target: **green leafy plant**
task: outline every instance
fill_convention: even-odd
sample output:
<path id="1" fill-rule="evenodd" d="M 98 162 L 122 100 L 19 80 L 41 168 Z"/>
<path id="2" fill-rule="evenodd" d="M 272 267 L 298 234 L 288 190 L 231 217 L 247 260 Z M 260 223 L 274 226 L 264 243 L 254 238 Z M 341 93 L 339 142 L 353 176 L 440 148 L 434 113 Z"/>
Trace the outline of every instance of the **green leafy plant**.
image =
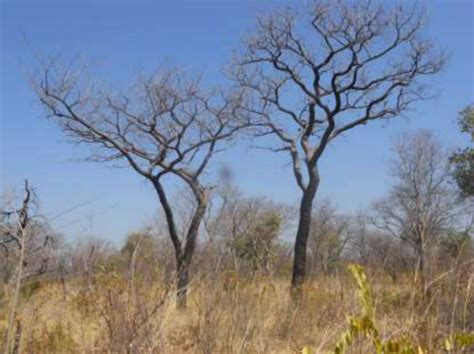
<path id="1" fill-rule="evenodd" d="M 352 264 L 347 267 L 357 284 L 359 300 L 361 304 L 361 313 L 355 316 L 348 317 L 348 329 L 342 334 L 340 339 L 336 344 L 334 348 L 334 353 L 338 354 L 343 353 L 348 349 L 356 338 L 362 337 L 371 341 L 376 354 L 396 353 L 407 354 L 425 353 L 421 347 L 413 345 L 408 338 L 404 338 L 385 340 L 381 339 L 375 324 L 373 299 L 371 293 L 370 287 L 367 280 L 363 266 Z"/>
<path id="2" fill-rule="evenodd" d="M 448 353 L 457 352 L 464 350 L 469 348 L 474 349 L 474 333 L 461 332 L 457 332 L 445 339 L 444 344 L 444 348 Z"/>
<path id="3" fill-rule="evenodd" d="M 361 338 L 370 340 L 376 354 L 420 354 L 427 353 L 423 348 L 415 344 L 407 337 L 394 338 L 386 340 L 382 339 L 375 324 L 375 317 L 373 301 L 369 284 L 363 267 L 356 264 L 350 264 L 348 268 L 357 285 L 357 293 L 361 306 L 361 310 L 359 314 L 348 317 L 348 328 L 341 335 L 332 352 L 336 354 L 341 354 L 346 352 L 356 339 Z M 449 353 L 465 352 L 474 347 L 474 333 L 464 332 L 458 332 L 451 335 L 443 341 L 443 348 Z M 307 346 L 302 349 L 302 354 L 309 354 L 313 351 Z"/>

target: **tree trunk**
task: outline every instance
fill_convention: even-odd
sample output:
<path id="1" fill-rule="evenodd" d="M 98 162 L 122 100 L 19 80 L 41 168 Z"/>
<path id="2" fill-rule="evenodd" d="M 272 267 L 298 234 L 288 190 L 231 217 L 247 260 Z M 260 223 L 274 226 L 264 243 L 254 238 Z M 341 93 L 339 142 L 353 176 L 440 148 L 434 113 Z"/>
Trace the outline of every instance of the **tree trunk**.
<path id="1" fill-rule="evenodd" d="M 196 197 L 198 200 L 198 205 L 190 224 L 186 237 L 186 241 L 184 249 L 180 257 L 177 257 L 177 308 L 180 310 L 184 310 L 187 305 L 187 296 L 189 284 L 190 272 L 190 268 L 195 249 L 197 239 L 199 232 L 199 228 L 207 206 L 207 197 L 205 193 L 199 193 Z"/>
<path id="2" fill-rule="evenodd" d="M 22 282 L 25 260 L 26 233 L 26 232 L 23 226 L 21 228 L 21 243 L 20 256 L 18 262 L 13 297 L 10 306 L 10 311 L 8 319 L 7 332 L 5 347 L 5 353 L 9 354 L 12 350 L 13 333 L 15 332 L 15 324 L 17 308 L 19 299 Z"/>
<path id="3" fill-rule="evenodd" d="M 425 254 L 424 245 L 420 244 L 418 249 L 417 252 L 417 259 L 415 271 L 415 284 L 418 288 L 419 289 L 419 293 L 423 295 L 424 296 L 426 288 L 425 287 L 426 283 L 425 282 L 425 271 L 426 273 L 425 264 Z"/>
<path id="4" fill-rule="evenodd" d="M 170 237 L 175 251 L 176 273 L 177 308 L 181 310 L 186 308 L 188 287 L 189 285 L 190 267 L 193 257 L 200 225 L 204 216 L 207 205 L 208 199 L 207 191 L 203 188 L 195 184 L 191 187 L 197 203 L 197 207 L 193 215 L 188 229 L 186 233 L 184 248 L 177 231 L 173 211 L 169 203 L 164 189 L 159 180 L 155 178 L 151 180 L 158 194 L 160 203 L 164 210 Z"/>
<path id="5" fill-rule="evenodd" d="M 178 263 L 176 275 L 176 282 L 177 286 L 176 291 L 177 301 L 176 303 L 177 309 L 182 310 L 187 307 L 187 294 L 189 282 L 189 268 L 190 263 L 185 262 L 182 258 Z"/>
<path id="6" fill-rule="evenodd" d="M 315 174 L 310 180 L 307 187 L 303 193 L 300 208 L 299 222 L 296 237 L 294 252 L 294 258 L 292 279 L 291 288 L 291 295 L 293 302 L 298 303 L 301 301 L 303 293 L 302 285 L 304 284 L 306 273 L 306 263 L 307 243 L 310 231 L 313 202 L 319 185 L 319 177 Z"/>
<path id="7" fill-rule="evenodd" d="M 16 332 L 14 341 L 13 345 L 12 354 L 19 354 L 20 352 L 20 348 L 22 332 L 22 327 L 20 322 L 18 320 L 17 325 Z"/>

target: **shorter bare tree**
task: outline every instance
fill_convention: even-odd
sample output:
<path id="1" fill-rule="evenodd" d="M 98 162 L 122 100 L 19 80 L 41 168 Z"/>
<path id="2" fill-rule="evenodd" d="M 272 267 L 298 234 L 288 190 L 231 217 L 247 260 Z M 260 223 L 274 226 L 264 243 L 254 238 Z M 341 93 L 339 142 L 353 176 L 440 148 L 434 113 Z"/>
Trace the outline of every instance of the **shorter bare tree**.
<path id="1" fill-rule="evenodd" d="M 388 274 L 394 282 L 398 275 L 410 269 L 411 260 L 410 251 L 407 251 L 408 246 L 402 242 L 399 238 L 394 238 L 389 235 L 383 230 L 375 228 L 369 216 L 362 213 L 353 217 L 350 223 L 348 232 L 351 236 L 345 251 L 345 257 L 360 264 L 365 267 L 368 271 L 381 272 Z"/>
<path id="2" fill-rule="evenodd" d="M 447 167 L 447 157 L 440 143 L 428 132 L 422 132 L 411 135 L 405 135 L 394 145 L 395 155 L 391 170 L 395 183 L 390 192 L 388 197 L 374 204 L 376 225 L 398 238 L 411 247 L 416 258 L 416 265 L 415 269 L 421 283 L 424 287 L 427 254 L 431 246 L 454 227 L 464 212 L 460 206 L 455 192 L 450 183 L 450 176 Z"/>
<path id="3" fill-rule="evenodd" d="M 97 88 L 85 81 L 87 77 L 84 71 L 49 63 L 42 68 L 42 73 L 33 80 L 34 88 L 49 117 L 53 119 L 67 136 L 75 142 L 93 147 L 89 160 L 103 163 L 108 162 L 124 161 L 131 169 L 151 183 L 156 192 L 165 216 L 169 236 L 174 248 L 175 254 L 178 307 L 186 307 L 186 295 L 189 282 L 191 264 L 202 219 L 205 213 L 213 186 L 203 178 L 213 156 L 223 148 L 223 142 L 229 141 L 237 131 L 249 125 L 244 119 L 239 119 L 240 93 L 220 94 L 214 91 L 203 91 L 199 80 L 186 78 L 181 70 L 162 70 L 142 80 L 122 94 L 111 94 Z M 168 178 L 185 185 L 191 192 L 194 198 L 194 206 L 190 220 L 182 234 L 178 231 L 174 207 L 169 200 L 169 184 L 164 182 Z"/>
<path id="4" fill-rule="evenodd" d="M 45 273 L 49 269 L 53 256 L 53 252 L 56 236 L 49 227 L 42 216 L 35 212 L 35 193 L 25 179 L 24 190 L 24 195 L 20 206 L 16 206 L 13 200 L 5 203 L 0 209 L 0 255 L 4 257 L 6 272 L 4 281 L 6 281 L 9 301 L 9 313 L 6 334 L 4 353 L 17 352 L 21 331 L 21 327 L 17 320 L 17 310 L 20 293 L 24 281 Z"/>

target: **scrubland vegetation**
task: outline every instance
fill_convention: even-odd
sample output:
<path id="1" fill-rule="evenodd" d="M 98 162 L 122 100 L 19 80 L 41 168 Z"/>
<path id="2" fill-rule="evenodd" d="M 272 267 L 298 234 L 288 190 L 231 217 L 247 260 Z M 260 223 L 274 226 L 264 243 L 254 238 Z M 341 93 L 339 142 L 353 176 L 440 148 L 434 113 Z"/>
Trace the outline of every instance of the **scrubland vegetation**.
<path id="1" fill-rule="evenodd" d="M 416 152 L 427 154 L 416 166 L 432 166 L 423 175 L 410 175 L 419 178 L 416 185 L 412 180 L 400 179 L 388 197 L 374 204 L 374 209 L 355 216 L 341 215 L 329 201 L 320 201 L 313 215 L 309 247 L 309 275 L 304 287 L 304 298 L 296 304 L 290 298 L 291 244 L 287 237 L 293 233 L 296 213 L 291 206 L 283 206 L 261 198 L 246 198 L 229 184 L 222 186 L 215 197 L 215 204 L 205 219 L 201 241 L 197 246 L 188 290 L 187 309 L 177 308 L 172 244 L 166 234 L 166 227 L 150 227 L 129 235 L 124 245 L 118 249 L 104 241 L 91 239 L 67 245 L 47 224 L 34 208 L 35 196 L 27 184 L 25 198 L 18 209 L 4 209 L 2 225 L 4 247 L 6 258 L 2 258 L 2 283 L 0 322 L 3 347 L 10 335 L 10 350 L 14 352 L 41 352 L 272 353 L 327 352 L 370 353 L 470 353 L 474 348 L 474 249 L 468 211 L 469 201 L 458 197 L 458 190 L 432 177 L 442 163 L 430 164 L 440 148 L 432 136 L 422 133 L 398 146 L 398 157 L 406 158 L 392 167 L 399 172 L 415 161 Z M 417 185 L 422 191 L 427 181 L 436 181 L 438 187 L 429 194 L 422 193 L 423 203 L 429 207 L 419 216 L 401 212 L 400 217 L 424 219 L 431 233 L 426 235 L 422 269 L 415 234 L 398 236 L 385 227 L 389 205 L 396 210 L 401 199 L 408 205 L 414 200 L 395 198 L 398 192 Z M 20 241 L 24 248 L 17 247 L 16 240 Z"/>
<path id="2" fill-rule="evenodd" d="M 0 211 L 0 346 L 6 354 L 15 353 L 438 353 L 474 353 L 473 151 L 471 146 L 452 152 L 429 131 L 409 132 L 395 142 L 389 171 L 393 182 L 370 208 L 347 216 L 329 201 L 318 197 L 320 160 L 340 137 L 373 122 L 398 117 L 429 96 L 429 78 L 444 69 L 447 58 L 424 33 L 424 14 L 418 7 L 385 9 L 368 1 L 332 2 L 317 1 L 308 3 L 305 12 L 284 8 L 259 18 L 253 35 L 249 36 L 228 68 L 224 88 L 207 88 L 200 79 L 176 67 L 163 67 L 128 88 L 109 92 L 89 76 L 85 66 L 43 59 L 30 75 L 31 86 L 46 114 L 71 141 L 90 148 L 89 161 L 127 167 L 150 186 L 161 208 L 154 223 L 129 235 L 124 245 L 113 245 L 99 239 L 66 241 L 67 237 L 56 232 L 40 209 L 37 195 L 31 179 L 15 194 L 4 195 Z M 215 155 L 238 144 L 248 144 L 249 138 L 270 153 L 282 153 L 288 158 L 301 203 L 283 206 L 270 199 L 245 196 L 230 181 L 226 171 L 219 172 L 213 164 Z M 474 142 L 474 105 L 470 105 L 460 112 L 459 127 Z"/>
<path id="3" fill-rule="evenodd" d="M 270 273 L 250 271 L 250 266 L 244 262 L 235 270 L 231 260 L 224 261 L 212 256 L 217 251 L 210 247 L 201 251 L 196 260 L 196 270 L 189 290 L 188 309 L 184 312 L 176 309 L 169 272 L 165 265 L 168 258 L 160 259 L 158 249 L 146 247 L 153 239 L 146 235 L 134 236 L 137 243 L 112 252 L 96 241 L 73 249 L 74 257 L 63 274 L 23 281 L 14 327 L 14 344 L 22 352 L 142 352 L 175 353 L 297 353 L 307 346 L 314 352 L 334 351 L 343 334 L 349 326 L 347 318 L 362 313 L 363 304 L 359 301 L 357 286 L 344 267 L 344 261 L 335 263 L 330 273 L 319 272 L 310 278 L 305 286 L 305 300 L 296 308 L 289 308 L 288 279 L 291 269 L 289 260 L 274 264 Z M 427 286 L 427 293 L 425 297 L 416 289 L 411 271 L 403 271 L 402 262 L 396 272 L 396 279 L 384 268 L 395 259 L 387 254 L 386 262 L 367 266 L 366 271 L 373 299 L 374 323 L 382 339 L 394 341 L 413 350 L 383 352 L 427 352 L 447 352 L 446 340 L 453 337 L 452 353 L 469 353 L 472 349 L 474 316 L 473 273 L 472 253 L 450 261 L 439 263 Z M 371 339 L 357 334 L 346 352 L 364 353 L 375 352 Z M 13 294 L 6 287 L 2 295 L 1 330 L 6 330 L 8 310 Z"/>

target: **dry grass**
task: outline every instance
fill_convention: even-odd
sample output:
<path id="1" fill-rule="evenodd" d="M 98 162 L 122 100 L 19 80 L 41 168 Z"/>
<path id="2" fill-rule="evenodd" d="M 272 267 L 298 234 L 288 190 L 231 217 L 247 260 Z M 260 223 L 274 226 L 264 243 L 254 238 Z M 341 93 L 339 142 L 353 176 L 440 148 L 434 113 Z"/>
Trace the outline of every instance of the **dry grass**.
<path id="1" fill-rule="evenodd" d="M 23 352 L 34 353 L 52 352 L 109 353 L 293 353 L 300 352 L 304 346 L 309 346 L 315 353 L 331 351 L 347 327 L 347 316 L 361 312 L 354 283 L 346 271 L 336 276 L 313 279 L 307 283 L 305 301 L 296 309 L 288 310 L 288 280 L 284 277 L 269 277 L 258 275 L 251 277 L 238 276 L 232 272 L 223 272 L 205 275 L 197 274 L 190 290 L 187 312 L 178 312 L 175 308 L 173 294 L 159 280 L 152 284 L 146 282 L 137 275 L 134 280 L 115 272 L 101 273 L 89 279 L 70 279 L 64 286 L 59 282 L 44 282 L 30 294 L 24 291 L 19 317 L 22 333 L 21 347 Z M 409 276 L 399 278 L 396 283 L 381 275 L 368 276 L 373 292 L 376 325 L 383 339 L 403 338 L 431 353 L 443 352 L 443 339 L 454 333 L 474 331 L 474 296 L 472 288 L 472 267 L 443 277 L 433 284 L 430 297 L 421 301 L 413 290 Z M 371 342 L 357 337 L 348 352 L 371 353 Z M 0 326 L 5 326 L 5 307 L 0 312 Z"/>

